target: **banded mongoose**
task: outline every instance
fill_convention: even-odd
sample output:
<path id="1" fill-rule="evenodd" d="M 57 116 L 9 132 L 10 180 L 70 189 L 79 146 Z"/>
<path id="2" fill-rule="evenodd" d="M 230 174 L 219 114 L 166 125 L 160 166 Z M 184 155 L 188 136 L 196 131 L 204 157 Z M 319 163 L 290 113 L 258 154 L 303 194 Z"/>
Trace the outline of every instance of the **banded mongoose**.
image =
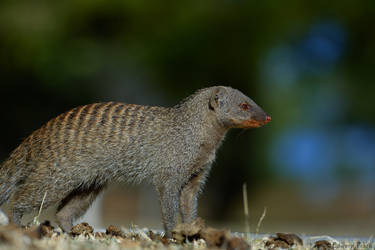
<path id="1" fill-rule="evenodd" d="M 19 226 L 23 215 L 39 208 L 45 195 L 44 208 L 59 203 L 56 215 L 58 225 L 65 231 L 70 231 L 73 221 L 82 216 L 101 191 L 110 183 L 117 181 L 137 183 L 145 181 L 154 185 L 159 196 L 163 223 L 166 234 L 169 238 L 179 216 L 186 223 L 193 221 L 197 216 L 197 196 L 203 185 L 215 158 L 215 154 L 229 128 L 254 128 L 265 124 L 272 119 L 255 103 L 239 91 L 230 87 L 216 86 L 199 90 L 176 106 L 170 108 L 153 106 L 145 106 L 112 102 L 92 104 L 75 108 L 51 120 L 27 137 L 12 153 L 0 168 L 0 206 L 8 200 L 10 204 L 9 220 Z"/>

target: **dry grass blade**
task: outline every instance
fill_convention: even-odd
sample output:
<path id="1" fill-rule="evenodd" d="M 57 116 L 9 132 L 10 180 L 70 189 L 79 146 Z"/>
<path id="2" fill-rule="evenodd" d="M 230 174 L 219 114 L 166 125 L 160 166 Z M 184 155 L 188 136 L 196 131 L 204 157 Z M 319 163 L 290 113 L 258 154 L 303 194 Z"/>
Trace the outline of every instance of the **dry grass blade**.
<path id="1" fill-rule="evenodd" d="M 246 239 L 248 239 L 249 241 L 250 235 L 249 216 L 248 205 L 247 187 L 247 184 L 245 183 L 243 183 L 243 203 L 244 209 L 245 221 L 245 225 Z"/>
<path id="2" fill-rule="evenodd" d="M 40 224 L 39 219 L 40 215 L 42 211 L 43 206 L 47 193 L 47 191 L 46 191 L 43 197 L 39 210 L 37 216 L 34 217 L 33 222 L 34 225 L 38 225 Z"/>
<path id="3" fill-rule="evenodd" d="M 267 211 L 267 207 L 265 207 L 261 217 L 260 218 L 257 225 L 256 231 L 256 235 L 258 235 L 261 225 L 266 215 Z"/>

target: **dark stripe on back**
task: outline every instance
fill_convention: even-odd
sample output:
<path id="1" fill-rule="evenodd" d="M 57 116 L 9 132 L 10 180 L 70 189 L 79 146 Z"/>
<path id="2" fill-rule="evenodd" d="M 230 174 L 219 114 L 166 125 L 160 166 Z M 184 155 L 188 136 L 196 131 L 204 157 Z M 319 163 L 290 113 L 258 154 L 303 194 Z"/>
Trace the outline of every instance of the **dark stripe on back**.
<path id="1" fill-rule="evenodd" d="M 87 137 L 87 133 L 89 132 L 87 128 L 88 128 L 88 124 L 92 110 L 96 107 L 97 104 L 91 104 L 84 106 L 78 118 L 78 121 L 77 126 L 78 132 L 76 135 L 75 141 L 77 144 L 77 145 L 81 147 L 83 142 L 83 139 Z"/>
<path id="2" fill-rule="evenodd" d="M 81 111 L 79 115 L 76 119 L 77 119 L 77 129 L 81 131 L 83 128 L 83 123 L 87 115 L 87 113 L 89 109 L 92 105 L 91 103 L 90 105 L 86 105 L 81 108 Z"/>
<path id="3" fill-rule="evenodd" d="M 92 105 L 95 105 L 88 115 L 89 115 L 89 120 L 86 128 L 86 132 L 89 132 L 92 127 L 94 127 L 98 120 L 100 114 L 98 113 L 99 109 L 103 107 L 106 104 L 104 103 L 99 103 L 95 104 Z"/>
<path id="4" fill-rule="evenodd" d="M 109 134 L 109 136 L 115 135 L 116 133 L 119 137 L 121 133 L 120 129 L 121 129 L 120 123 L 123 115 L 122 113 L 125 112 L 126 107 L 127 106 L 121 103 L 118 103 L 118 105 L 115 109 L 112 114 L 111 121 L 111 126 Z M 116 138 L 119 139 L 121 138 Z"/>
<path id="5" fill-rule="evenodd" d="M 74 127 L 74 120 L 78 117 L 76 117 L 81 108 L 77 107 L 78 108 L 74 108 L 67 118 L 65 119 L 66 125 L 65 123 L 66 129 L 67 130 L 76 129 L 78 129 Z"/>
<path id="6" fill-rule="evenodd" d="M 103 111 L 100 119 L 100 126 L 104 126 L 106 124 L 111 121 L 111 117 L 110 116 L 112 108 L 117 104 L 113 102 L 110 102 Z"/>

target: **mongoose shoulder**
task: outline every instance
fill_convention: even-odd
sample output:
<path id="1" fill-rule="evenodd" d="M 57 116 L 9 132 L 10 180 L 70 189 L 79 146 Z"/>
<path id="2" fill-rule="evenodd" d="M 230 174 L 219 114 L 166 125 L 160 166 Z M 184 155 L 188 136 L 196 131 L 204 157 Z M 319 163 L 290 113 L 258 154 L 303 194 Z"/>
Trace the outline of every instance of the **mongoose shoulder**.
<path id="1" fill-rule="evenodd" d="M 74 220 L 82 216 L 97 196 L 107 184 L 114 181 L 137 182 L 147 181 L 155 186 L 159 196 L 163 221 L 167 236 L 171 236 L 171 231 L 176 223 L 177 216 L 181 214 L 182 222 L 190 222 L 197 217 L 197 194 L 202 187 L 215 157 L 215 153 L 229 128 L 251 128 L 263 125 L 270 121 L 270 117 L 248 97 L 236 89 L 222 86 L 216 86 L 199 90 L 176 106 L 170 108 L 118 103 L 114 102 L 92 104 L 75 108 L 51 120 L 24 140 L 12 153 L 0 168 L 0 205 L 9 200 L 10 206 L 9 219 L 18 225 L 23 215 L 39 208 L 45 193 L 44 208 L 54 204 L 59 204 L 56 216 L 58 223 L 63 230 L 69 231 Z"/>

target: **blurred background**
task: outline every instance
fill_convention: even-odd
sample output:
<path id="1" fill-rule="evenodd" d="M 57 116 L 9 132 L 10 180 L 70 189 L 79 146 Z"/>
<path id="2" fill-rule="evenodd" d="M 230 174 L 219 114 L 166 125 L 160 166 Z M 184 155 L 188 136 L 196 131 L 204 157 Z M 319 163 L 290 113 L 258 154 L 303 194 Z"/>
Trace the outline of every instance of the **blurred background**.
<path id="1" fill-rule="evenodd" d="M 168 1 L 162 3 L 142 0 L 18 1 L 3 0 L 0 4 L 0 161 L 4 160 L 17 145 L 34 130 L 53 117 L 78 105 L 102 101 L 117 101 L 142 104 L 171 106 L 200 88 L 215 85 L 229 85 L 244 92 L 272 116 L 272 122 L 265 127 L 246 131 L 232 130 L 220 150 L 204 192 L 200 197 L 199 212 L 208 224 L 237 231 L 245 231 L 242 195 L 242 186 L 246 181 L 248 189 L 251 231 L 254 231 L 265 206 L 268 210 L 259 232 L 295 232 L 299 233 L 362 236 L 372 236 L 375 226 L 375 90 L 374 77 L 375 55 L 375 1 L 246 1 L 242 0 L 206 1 Z M 97 227 L 105 227 L 109 224 L 161 228 L 158 200 L 151 186 L 132 187 L 125 185 L 113 185 L 98 201 L 85 219 Z"/>

